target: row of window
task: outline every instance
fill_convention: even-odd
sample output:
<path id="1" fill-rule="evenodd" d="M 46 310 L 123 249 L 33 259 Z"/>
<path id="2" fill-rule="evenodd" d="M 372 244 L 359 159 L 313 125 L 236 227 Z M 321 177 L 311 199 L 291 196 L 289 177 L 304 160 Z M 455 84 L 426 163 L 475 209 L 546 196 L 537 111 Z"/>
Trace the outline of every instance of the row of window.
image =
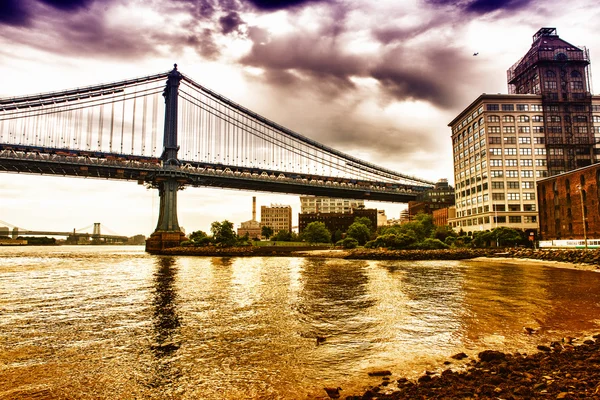
<path id="1" fill-rule="evenodd" d="M 489 123 L 498 123 L 502 121 L 504 123 L 510 123 L 521 122 L 519 123 L 534 122 L 539 123 L 544 122 L 544 115 L 535 115 L 531 116 L 525 115 L 520 115 L 515 118 L 514 116 L 510 115 L 505 115 L 501 117 L 497 115 L 489 115 L 487 119 Z M 571 117 L 567 115 L 563 117 L 566 122 L 575 122 L 584 123 L 588 122 L 588 116 L 584 115 L 575 115 Z M 561 115 L 550 115 L 546 117 L 548 122 L 561 122 Z M 594 115 L 591 120 L 596 123 L 600 123 L 600 116 Z"/>
<path id="2" fill-rule="evenodd" d="M 502 104 L 500 109 L 500 104 L 486 104 L 486 111 L 500 111 L 501 108 L 503 112 L 504 111 L 544 111 L 542 104 L 516 104 L 516 106 L 513 104 Z M 586 105 L 577 105 L 567 104 L 563 106 L 564 111 L 585 112 L 589 111 Z M 545 111 L 554 112 L 558 112 L 561 108 L 557 105 L 547 105 Z M 596 112 L 600 112 L 600 105 L 592 105 L 591 111 Z"/>
<path id="3" fill-rule="evenodd" d="M 489 151 L 490 155 L 494 156 L 509 155 L 517 155 L 517 153 L 521 155 L 533 155 L 531 154 L 540 155 L 546 155 L 547 149 L 545 148 L 534 148 L 526 147 L 524 148 L 522 147 L 518 149 L 516 148 L 491 148 L 487 151 Z M 560 150 L 558 149 L 549 149 L 550 150 Z"/>
<path id="4" fill-rule="evenodd" d="M 450 222 L 450 227 L 457 227 L 474 226 L 486 224 L 490 223 L 490 219 L 494 224 L 501 223 L 507 223 L 507 216 L 495 216 L 491 218 L 488 216 L 484 216 L 486 217 L 471 218 L 459 221 L 454 221 Z M 537 223 L 537 216 L 508 216 L 508 223 L 513 223 L 517 224 L 524 223 Z"/>
<path id="5" fill-rule="evenodd" d="M 523 159 L 519 160 L 515 159 L 504 159 L 506 160 L 498 159 L 493 159 L 489 161 L 490 167 L 502 167 L 503 165 L 509 167 L 514 167 L 519 165 L 522 166 L 547 166 L 547 159 L 534 159 L 536 160 L 528 159 Z"/>

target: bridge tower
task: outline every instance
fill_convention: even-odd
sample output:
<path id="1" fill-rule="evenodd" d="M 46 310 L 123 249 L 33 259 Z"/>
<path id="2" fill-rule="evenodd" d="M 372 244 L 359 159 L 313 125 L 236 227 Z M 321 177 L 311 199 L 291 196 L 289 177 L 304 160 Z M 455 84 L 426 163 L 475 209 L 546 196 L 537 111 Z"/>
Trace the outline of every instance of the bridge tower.
<path id="1" fill-rule="evenodd" d="M 163 162 L 163 168 L 157 173 L 152 185 L 159 190 L 160 204 L 157 227 L 146 242 L 146 251 L 152 253 L 161 251 L 167 248 L 178 246 L 184 239 L 185 235 L 179 227 L 177 215 L 177 192 L 183 182 L 177 171 L 178 162 L 177 155 L 179 148 L 177 141 L 177 130 L 178 98 L 180 81 L 183 77 L 177 69 L 176 63 L 173 70 L 169 73 L 166 86 L 163 95 L 165 99 L 165 118 L 163 148 L 161 158 Z"/>

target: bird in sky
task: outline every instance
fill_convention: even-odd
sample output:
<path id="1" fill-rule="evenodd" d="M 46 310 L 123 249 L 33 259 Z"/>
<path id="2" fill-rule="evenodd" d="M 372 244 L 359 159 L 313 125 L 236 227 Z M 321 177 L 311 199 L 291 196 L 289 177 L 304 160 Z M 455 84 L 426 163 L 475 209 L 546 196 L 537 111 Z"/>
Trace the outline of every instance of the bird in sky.
<path id="1" fill-rule="evenodd" d="M 477 52 L 473 53 L 473 56 L 477 56 L 479 53 L 480 52 Z"/>

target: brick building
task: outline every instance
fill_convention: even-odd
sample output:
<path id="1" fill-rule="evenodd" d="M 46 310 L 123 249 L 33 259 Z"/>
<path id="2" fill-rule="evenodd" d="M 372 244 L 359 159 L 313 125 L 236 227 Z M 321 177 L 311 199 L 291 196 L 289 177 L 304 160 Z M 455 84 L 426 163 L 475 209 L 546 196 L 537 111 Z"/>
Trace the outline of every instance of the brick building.
<path id="1" fill-rule="evenodd" d="M 543 240 L 578 239 L 584 239 L 584 232 L 588 239 L 600 239 L 600 163 L 581 168 L 537 181 L 537 186 L 540 222 L 540 235 Z M 584 230 L 584 217 L 585 219 L 585 233 Z"/>
<path id="2" fill-rule="evenodd" d="M 315 222 L 323 222 L 327 228 L 332 234 L 339 230 L 343 233 L 347 231 L 348 227 L 352 224 L 357 217 L 367 217 L 371 222 L 374 230 L 377 226 L 377 209 L 353 209 L 352 213 L 299 213 L 299 231 L 301 234 L 308 224 Z"/>
<path id="3" fill-rule="evenodd" d="M 432 215 L 435 210 L 443 209 L 455 205 L 455 195 L 454 188 L 448 184 L 447 179 L 441 179 L 436 183 L 434 188 L 425 191 L 419 194 L 415 201 L 409 201 L 408 204 L 409 219 L 412 220 L 414 216 L 420 213 L 428 214 Z"/>

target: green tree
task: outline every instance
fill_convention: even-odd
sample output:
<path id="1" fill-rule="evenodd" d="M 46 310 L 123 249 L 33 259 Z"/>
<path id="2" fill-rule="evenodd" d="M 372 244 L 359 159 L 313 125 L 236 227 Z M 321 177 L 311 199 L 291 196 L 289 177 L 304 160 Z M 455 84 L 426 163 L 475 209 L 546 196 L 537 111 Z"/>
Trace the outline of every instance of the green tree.
<path id="1" fill-rule="evenodd" d="M 273 235 L 273 228 L 269 226 L 263 225 L 261 228 L 261 235 L 268 239 Z"/>
<path id="2" fill-rule="evenodd" d="M 200 230 L 192 232 L 189 236 L 189 240 L 193 246 L 203 246 L 208 244 L 211 242 L 211 238 L 204 231 Z"/>
<path id="3" fill-rule="evenodd" d="M 453 230 L 452 228 L 446 225 L 446 226 L 436 226 L 432 234 L 432 237 L 439 240 L 443 242 L 445 242 L 446 238 L 451 236 L 456 237 L 457 235 Z"/>
<path id="4" fill-rule="evenodd" d="M 498 227 L 492 231 L 494 235 L 499 246 L 515 246 L 521 243 L 522 239 L 522 236 L 520 232 L 514 229 L 506 227 Z"/>
<path id="5" fill-rule="evenodd" d="M 277 234 L 271 237 L 271 240 L 276 241 L 286 241 L 288 242 L 292 240 L 292 234 L 290 231 L 284 230 L 280 230 Z"/>
<path id="6" fill-rule="evenodd" d="M 332 238 L 332 242 L 337 244 L 338 241 L 342 240 L 343 236 L 343 232 L 339 229 L 338 229 L 333 233 Z"/>
<path id="7" fill-rule="evenodd" d="M 327 228 L 324 223 L 317 221 L 309 223 L 302 233 L 302 237 L 309 243 L 329 243 L 331 240 L 331 233 Z"/>
<path id="8" fill-rule="evenodd" d="M 234 226 L 233 223 L 227 220 L 225 220 L 220 223 L 216 221 L 211 224 L 211 231 L 215 244 L 227 247 L 228 246 L 234 246 L 237 242 L 238 239 L 236 234 L 233 229 Z"/>
<path id="9" fill-rule="evenodd" d="M 370 232 L 372 232 L 374 227 L 373 226 L 372 222 L 369 218 L 365 217 L 357 217 L 354 219 L 354 223 L 359 223 L 364 224 L 368 228 Z"/>
<path id="10" fill-rule="evenodd" d="M 364 245 L 370 238 L 371 234 L 369 228 L 365 224 L 358 222 L 354 222 L 348 229 L 346 233 L 347 237 L 355 239 L 360 245 Z"/>

